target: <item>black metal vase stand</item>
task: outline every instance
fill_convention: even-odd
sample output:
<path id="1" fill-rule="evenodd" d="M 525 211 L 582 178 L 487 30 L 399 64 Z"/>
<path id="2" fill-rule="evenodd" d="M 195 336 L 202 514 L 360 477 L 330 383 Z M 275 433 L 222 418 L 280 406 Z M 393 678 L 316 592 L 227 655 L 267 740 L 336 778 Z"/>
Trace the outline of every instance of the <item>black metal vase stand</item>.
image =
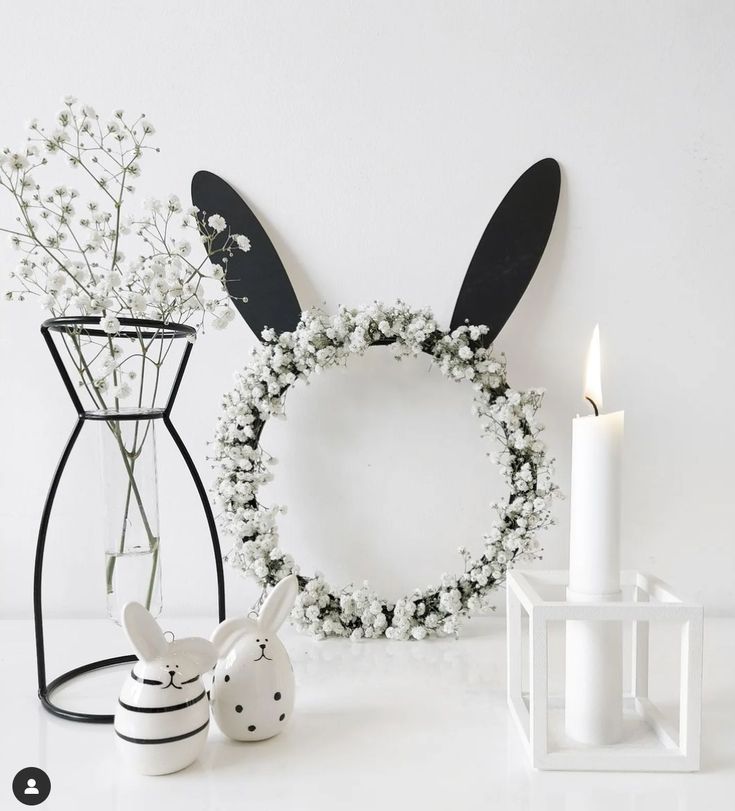
<path id="1" fill-rule="evenodd" d="M 77 413 L 77 421 L 59 459 L 44 505 L 39 529 L 35 558 L 33 594 L 38 687 L 38 695 L 43 706 L 52 714 L 70 720 L 92 723 L 113 723 L 113 714 L 95 714 L 64 709 L 53 702 L 53 693 L 60 687 L 80 676 L 105 668 L 136 661 L 136 655 L 124 655 L 91 662 L 77 667 L 47 682 L 42 602 L 42 584 L 44 556 L 48 526 L 56 493 L 67 462 L 84 424 L 88 421 L 161 420 L 172 438 L 184 461 L 195 485 L 206 517 L 214 555 L 217 585 L 218 615 L 220 623 L 225 619 L 225 598 L 223 565 L 215 521 L 206 491 L 187 448 L 171 421 L 171 413 L 193 346 L 191 340 L 186 341 L 166 405 L 161 408 L 121 411 L 105 409 L 85 410 L 51 332 L 70 334 L 80 331 L 89 336 L 107 338 L 107 334 L 99 327 L 100 318 L 91 316 L 51 318 L 42 324 L 41 331 Z M 191 339 L 196 331 L 189 326 L 151 320 L 120 318 L 121 330 L 116 337 Z"/>

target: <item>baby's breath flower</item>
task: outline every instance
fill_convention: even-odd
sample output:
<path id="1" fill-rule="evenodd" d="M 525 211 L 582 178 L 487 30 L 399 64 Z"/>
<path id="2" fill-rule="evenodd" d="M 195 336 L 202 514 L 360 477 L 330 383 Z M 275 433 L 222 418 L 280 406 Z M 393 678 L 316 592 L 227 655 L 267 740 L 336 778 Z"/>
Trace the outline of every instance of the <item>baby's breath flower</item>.
<path id="1" fill-rule="evenodd" d="M 226 226 L 226 222 L 222 216 L 217 214 L 213 214 L 207 219 L 207 223 L 209 227 L 218 233 L 223 231 Z"/>
<path id="2" fill-rule="evenodd" d="M 108 315 L 101 319 L 100 324 L 101 327 L 107 334 L 112 335 L 118 333 L 121 325 L 119 319 L 114 316 Z"/>

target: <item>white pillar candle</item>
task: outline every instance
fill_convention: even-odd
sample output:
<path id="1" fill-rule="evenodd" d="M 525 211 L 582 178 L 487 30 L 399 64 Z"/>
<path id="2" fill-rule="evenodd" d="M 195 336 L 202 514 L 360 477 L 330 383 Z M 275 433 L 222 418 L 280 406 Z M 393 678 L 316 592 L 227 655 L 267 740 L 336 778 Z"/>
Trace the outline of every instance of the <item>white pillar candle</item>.
<path id="1" fill-rule="evenodd" d="M 596 327 L 588 357 L 585 396 L 595 410 L 595 416 L 577 417 L 573 422 L 569 584 L 567 599 L 573 602 L 604 602 L 620 599 L 620 520 L 622 447 L 624 423 L 623 411 L 601 415 L 602 401 L 599 358 L 599 332 Z M 565 728 L 569 738 L 591 745 L 609 744 L 619 740 L 622 733 L 622 629 L 620 623 L 603 621 L 569 621 L 566 630 L 566 675 Z"/>
<path id="2" fill-rule="evenodd" d="M 620 591 L 620 521 L 622 445 L 624 426 L 624 411 L 596 416 L 578 417 L 573 421 L 572 468 L 570 504 L 570 544 L 569 589 L 573 592 L 593 595 L 614 593 Z"/>

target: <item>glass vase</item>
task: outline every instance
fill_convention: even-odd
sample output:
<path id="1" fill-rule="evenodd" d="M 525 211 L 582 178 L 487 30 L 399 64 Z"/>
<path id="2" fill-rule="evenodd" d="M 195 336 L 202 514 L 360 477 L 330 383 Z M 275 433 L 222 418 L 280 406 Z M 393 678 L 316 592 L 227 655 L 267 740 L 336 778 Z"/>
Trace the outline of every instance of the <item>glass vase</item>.
<path id="1" fill-rule="evenodd" d="M 158 616 L 162 607 L 157 458 L 156 451 L 156 419 L 134 419 L 102 421 L 99 426 L 99 440 L 104 496 L 105 518 L 103 534 L 105 558 L 105 583 L 108 615 L 119 624 L 122 608 L 128 601 L 137 601 L 146 607 L 154 616 Z"/>

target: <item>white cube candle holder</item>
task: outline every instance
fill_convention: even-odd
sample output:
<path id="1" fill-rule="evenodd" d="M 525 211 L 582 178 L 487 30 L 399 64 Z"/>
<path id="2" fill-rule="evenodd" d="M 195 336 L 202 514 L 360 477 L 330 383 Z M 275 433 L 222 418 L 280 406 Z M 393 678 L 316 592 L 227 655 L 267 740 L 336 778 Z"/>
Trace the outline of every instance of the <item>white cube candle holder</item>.
<path id="1" fill-rule="evenodd" d="M 698 771 L 700 761 L 703 607 L 678 598 L 659 578 L 636 571 L 621 572 L 623 600 L 618 602 L 571 603 L 565 599 L 568 571 L 515 570 L 509 573 L 507 580 L 507 667 L 508 703 L 523 738 L 532 766 L 544 770 L 648 771 Z M 628 680 L 629 690 L 624 696 L 625 734 L 621 743 L 601 746 L 588 746 L 569 740 L 564 733 L 564 713 L 563 690 L 560 697 L 549 696 L 548 623 L 568 620 L 614 621 L 632 624 L 632 648 Z M 678 729 L 674 728 L 648 697 L 649 624 L 658 620 L 681 623 L 681 662 Z M 528 615 L 529 643 L 528 692 L 523 691 L 522 636 L 524 611 Z"/>

